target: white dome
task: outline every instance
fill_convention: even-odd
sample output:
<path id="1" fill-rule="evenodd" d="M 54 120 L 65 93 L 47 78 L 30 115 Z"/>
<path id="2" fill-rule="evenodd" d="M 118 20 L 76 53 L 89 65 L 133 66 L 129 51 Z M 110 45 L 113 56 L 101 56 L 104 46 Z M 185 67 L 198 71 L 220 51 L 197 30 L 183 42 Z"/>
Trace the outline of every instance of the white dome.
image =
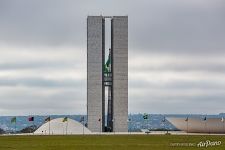
<path id="1" fill-rule="evenodd" d="M 52 134 L 61 134 L 59 135 L 66 134 L 91 134 L 91 131 L 80 123 L 74 120 L 68 118 L 68 120 L 64 122 L 63 123 L 63 118 L 56 118 L 58 119 L 54 119 L 49 122 L 44 123 L 44 124 L 37 129 L 34 133 L 35 134 L 44 134 L 48 135 L 49 133 Z M 49 131 L 50 128 L 50 133 Z"/>

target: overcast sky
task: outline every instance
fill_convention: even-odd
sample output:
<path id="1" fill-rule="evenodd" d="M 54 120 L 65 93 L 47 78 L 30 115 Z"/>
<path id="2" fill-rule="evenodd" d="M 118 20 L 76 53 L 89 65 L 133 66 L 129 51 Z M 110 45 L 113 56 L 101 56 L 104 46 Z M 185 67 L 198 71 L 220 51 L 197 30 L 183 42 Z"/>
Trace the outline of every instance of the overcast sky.
<path id="1" fill-rule="evenodd" d="M 129 113 L 183 113 L 217 114 L 225 111 L 225 0 L 219 0 L 99 0 L 0 0 L 0 115 L 23 115 L 70 114 L 86 114 L 86 28 L 86 19 L 88 15 L 128 15 L 129 19 Z"/>

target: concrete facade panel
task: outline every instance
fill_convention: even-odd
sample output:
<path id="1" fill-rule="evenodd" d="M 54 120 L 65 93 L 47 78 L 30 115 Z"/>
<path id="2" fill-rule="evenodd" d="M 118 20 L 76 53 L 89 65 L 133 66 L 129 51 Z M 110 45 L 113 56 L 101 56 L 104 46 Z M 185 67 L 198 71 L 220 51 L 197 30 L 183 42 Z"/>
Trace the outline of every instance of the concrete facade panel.
<path id="1" fill-rule="evenodd" d="M 126 16 L 121 16 L 117 17 L 113 17 L 112 22 L 112 38 L 113 64 L 113 117 L 113 130 L 116 132 L 127 132 L 128 130 L 127 124 L 128 114 L 128 17 Z"/>
<path id="2" fill-rule="evenodd" d="M 104 40 L 104 21 L 102 17 L 100 16 L 89 16 L 87 19 L 87 106 L 88 124 L 88 128 L 93 132 L 101 132 L 104 124 L 104 120 L 102 119 L 104 115 L 102 112 L 103 108 L 103 100 L 104 96 L 103 93 L 104 87 L 102 83 L 103 78 L 102 75 L 103 75 L 102 70 L 102 63 L 104 60 L 103 56 Z M 101 119 L 100 121 L 98 120 Z"/>

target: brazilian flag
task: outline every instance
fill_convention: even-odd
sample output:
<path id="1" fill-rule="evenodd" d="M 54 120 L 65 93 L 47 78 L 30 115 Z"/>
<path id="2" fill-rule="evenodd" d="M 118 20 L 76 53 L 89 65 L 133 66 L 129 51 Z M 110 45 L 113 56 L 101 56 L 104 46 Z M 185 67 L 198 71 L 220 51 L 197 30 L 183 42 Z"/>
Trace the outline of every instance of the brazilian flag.
<path id="1" fill-rule="evenodd" d="M 106 63 L 106 65 L 108 68 L 111 63 L 110 56 L 109 54 L 108 59 Z"/>
<path id="2" fill-rule="evenodd" d="M 63 121 L 61 122 L 65 122 L 68 121 L 68 117 L 64 117 Z"/>
<path id="3" fill-rule="evenodd" d="M 105 63 L 104 68 L 104 72 L 107 73 L 109 72 L 109 69 Z"/>
<path id="4" fill-rule="evenodd" d="M 46 118 L 45 117 L 45 122 L 49 122 L 51 120 L 50 116 Z"/>
<path id="5" fill-rule="evenodd" d="M 148 118 L 148 114 L 144 113 L 143 118 L 145 120 L 149 119 Z"/>
<path id="6" fill-rule="evenodd" d="M 206 121 L 208 119 L 205 117 L 204 116 L 203 121 Z"/>
<path id="7" fill-rule="evenodd" d="M 11 123 L 16 123 L 16 117 L 12 117 L 14 118 L 11 118 Z"/>
<path id="8" fill-rule="evenodd" d="M 109 73 L 109 69 L 111 62 L 110 55 L 109 53 L 108 59 L 105 64 L 104 67 L 104 71 L 105 73 Z"/>

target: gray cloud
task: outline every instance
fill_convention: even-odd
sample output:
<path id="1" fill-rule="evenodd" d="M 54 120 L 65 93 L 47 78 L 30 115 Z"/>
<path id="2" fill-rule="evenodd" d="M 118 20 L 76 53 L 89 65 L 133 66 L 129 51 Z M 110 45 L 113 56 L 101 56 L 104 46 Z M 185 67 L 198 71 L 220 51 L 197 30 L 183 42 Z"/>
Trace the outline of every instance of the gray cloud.
<path id="1" fill-rule="evenodd" d="M 85 89 L 81 91 L 75 88 L 65 89 L 61 89 L 35 88 L 29 87 L 31 88 L 19 87 L 9 87 L 11 88 L 1 89 L 2 93 L 0 95 L 0 99 L 4 99 L 4 101 L 1 101 L 1 105 L 0 112 L 4 112 L 4 114 L 15 114 L 15 113 L 20 115 L 27 114 L 46 114 L 44 115 L 51 114 L 67 114 L 84 113 L 85 111 L 85 103 L 82 96 L 83 95 L 85 94 Z"/>
<path id="2" fill-rule="evenodd" d="M 19 86 L 36 87 L 42 87 L 49 88 L 53 87 L 64 88 L 72 88 L 70 87 L 77 88 L 84 88 L 84 81 L 82 80 L 67 79 L 61 80 L 54 80 L 42 78 L 34 78 L 30 77 L 24 78 L 7 78 L 3 77 L 5 78 L 0 78 L 0 86 Z"/>
<path id="3" fill-rule="evenodd" d="M 167 89 L 172 89 L 179 90 L 184 89 L 182 90 L 189 89 L 207 89 L 216 90 L 214 89 L 221 90 L 225 90 L 225 81 L 222 82 L 221 80 L 215 81 L 204 80 L 200 81 L 196 81 L 192 80 L 192 81 L 179 80 L 179 79 L 174 81 L 164 82 L 163 81 L 159 82 L 153 82 L 140 79 L 141 80 L 134 80 L 129 82 L 130 87 L 131 87 L 134 89 L 147 89 L 151 90 L 156 89 L 162 89 L 160 90 Z"/>
<path id="4" fill-rule="evenodd" d="M 34 45 L 32 44 L 43 45 L 47 45 L 56 46 L 65 44 L 78 45 L 82 45 L 84 47 L 86 39 L 86 15 L 97 15 L 101 14 L 110 15 L 118 14 L 129 15 L 129 35 L 130 47 L 137 49 L 141 49 L 149 51 L 176 52 L 199 52 L 203 51 L 214 52 L 222 52 L 225 47 L 225 31 L 224 27 L 225 25 L 224 14 L 225 3 L 221 0 L 212 1 L 208 0 L 204 1 L 181 1 L 175 0 L 168 2 L 160 0 L 146 1 L 148 0 L 136 1 L 132 1 L 125 0 L 122 2 L 118 0 L 112 1 L 105 1 L 101 0 L 91 1 L 88 0 L 84 1 L 78 0 L 74 1 L 68 0 L 64 1 L 60 0 L 35 1 L 21 0 L 16 2 L 9 0 L 3 0 L 1 3 L 2 8 L 0 15 L 1 19 L 0 30 L 1 34 L 0 37 L 1 41 L 11 44 Z"/>
<path id="5" fill-rule="evenodd" d="M 15 63 L 4 63 L 0 64 L 0 70 L 17 70 L 17 69 L 19 70 L 28 69 L 49 68 L 53 69 L 54 68 L 68 68 L 77 67 L 78 64 L 74 64 L 73 62 L 68 63 L 70 62 L 65 63 L 67 62 L 59 62 L 43 61 L 38 61 L 34 62 L 35 61 L 31 62 L 25 62 L 19 63 L 21 62 Z"/>
<path id="6" fill-rule="evenodd" d="M 207 64 L 209 63 L 202 64 L 194 63 L 190 64 L 180 63 L 172 63 L 168 62 L 167 64 L 159 65 L 161 66 L 147 65 L 140 67 L 139 65 L 138 67 L 132 66 L 131 67 L 132 70 L 141 71 L 145 70 L 150 72 L 159 71 L 157 72 L 166 71 L 173 71 L 182 72 L 195 71 L 199 72 L 216 73 L 220 73 L 224 74 L 225 72 L 225 64 Z"/>
<path id="7" fill-rule="evenodd" d="M 225 102 L 224 101 L 224 90 L 220 91 L 216 90 L 214 91 L 205 89 L 199 90 L 194 89 L 190 90 L 176 89 L 154 90 L 148 89 L 145 93 L 137 94 L 130 92 L 130 98 L 131 100 L 129 105 L 130 105 L 129 109 L 137 113 L 141 111 L 141 112 L 160 113 L 187 113 L 191 114 L 195 113 L 202 114 L 206 113 L 217 114 L 221 112 L 223 112 Z M 141 110 L 139 109 L 141 106 Z"/>

